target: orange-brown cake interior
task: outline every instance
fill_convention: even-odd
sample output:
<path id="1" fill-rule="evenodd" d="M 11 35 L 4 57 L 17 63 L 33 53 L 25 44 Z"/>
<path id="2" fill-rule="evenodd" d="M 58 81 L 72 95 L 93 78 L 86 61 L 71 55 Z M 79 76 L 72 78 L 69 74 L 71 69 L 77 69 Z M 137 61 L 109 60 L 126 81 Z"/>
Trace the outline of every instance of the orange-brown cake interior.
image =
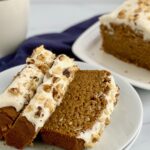
<path id="1" fill-rule="evenodd" d="M 70 85 L 67 92 L 64 97 L 63 102 L 56 110 L 50 118 L 44 127 L 41 132 L 42 137 L 44 142 L 62 147 L 68 150 L 82 150 L 84 147 L 84 140 L 80 139 L 75 138 L 82 132 L 92 128 L 99 116 L 101 111 L 105 108 L 107 103 L 105 98 L 103 95 L 108 93 L 110 89 L 109 88 L 107 83 L 111 82 L 109 77 L 110 73 L 106 71 L 78 71 L 73 81 Z M 93 141 L 97 141 L 98 139 L 93 138 Z"/>
<path id="2" fill-rule="evenodd" d="M 127 62 L 133 63 L 141 67 L 143 67 L 147 69 L 150 69 L 150 42 L 148 41 L 143 41 L 143 36 L 140 34 L 135 33 L 129 26 L 125 25 L 123 25 L 111 24 L 111 30 L 106 26 L 105 25 L 101 25 L 101 30 L 103 43 L 103 47 L 106 52 L 111 54 L 118 58 Z M 110 34 L 110 33 L 112 29 L 113 29 L 113 34 Z"/>

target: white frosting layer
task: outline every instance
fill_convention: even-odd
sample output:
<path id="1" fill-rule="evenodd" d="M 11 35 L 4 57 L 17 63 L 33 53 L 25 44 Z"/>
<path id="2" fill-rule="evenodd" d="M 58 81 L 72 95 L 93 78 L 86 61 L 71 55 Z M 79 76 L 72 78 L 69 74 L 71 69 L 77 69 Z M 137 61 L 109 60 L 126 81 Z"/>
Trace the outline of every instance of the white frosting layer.
<path id="1" fill-rule="evenodd" d="M 22 110 L 25 104 L 28 104 L 28 101 L 33 97 L 34 93 L 38 86 L 42 81 L 44 77 L 43 71 L 37 67 L 36 63 L 32 63 L 27 65 L 26 66 L 15 78 L 13 81 L 8 87 L 0 96 L 0 108 L 11 106 L 15 108 L 18 112 Z M 54 58 L 54 54 L 51 54 L 53 53 L 46 50 L 42 47 L 35 49 L 30 59 L 34 59 L 34 60 L 42 65 L 42 63 L 45 67 L 45 65 L 50 66 L 53 62 Z M 41 53 L 44 57 L 48 57 L 49 58 L 49 62 L 48 60 L 42 60 L 44 61 L 39 60 L 38 56 L 41 56 Z"/>
<path id="2" fill-rule="evenodd" d="M 143 35 L 144 40 L 150 40 L 150 0 L 125 0 L 123 4 L 118 8 L 111 13 L 100 17 L 100 20 L 101 24 L 105 25 L 109 28 L 111 29 L 111 34 L 113 30 L 112 29 L 110 25 L 111 23 L 118 24 L 122 24 L 130 26 L 132 30 Z"/>
<path id="3" fill-rule="evenodd" d="M 111 81 L 109 85 L 110 89 L 109 93 L 106 95 L 104 95 L 106 100 L 107 100 L 107 104 L 106 109 L 104 109 L 102 113 L 98 119 L 97 121 L 92 128 L 93 129 L 90 129 L 84 132 L 81 132 L 79 136 L 76 138 L 83 139 L 85 142 L 85 147 L 91 147 L 96 143 L 92 140 L 95 139 L 97 139 L 97 141 L 100 137 L 105 128 L 106 125 L 105 124 L 106 119 L 110 120 L 110 116 L 114 109 L 114 104 L 116 101 L 116 95 L 118 92 L 118 87 L 116 85 L 114 80 L 112 76 L 110 77 Z"/>
<path id="4" fill-rule="evenodd" d="M 24 111 L 23 110 L 22 116 L 25 116 L 35 127 L 36 132 L 41 128 L 42 128 L 47 120 L 55 110 L 58 105 L 60 104 L 67 89 L 70 82 L 73 80 L 74 76 L 75 73 L 78 69 L 73 60 L 68 57 L 65 55 L 59 55 L 55 60 L 53 65 L 51 69 L 49 70 L 47 75 L 45 75 L 43 83 L 39 86 L 35 95 L 32 99 L 29 104 Z"/>

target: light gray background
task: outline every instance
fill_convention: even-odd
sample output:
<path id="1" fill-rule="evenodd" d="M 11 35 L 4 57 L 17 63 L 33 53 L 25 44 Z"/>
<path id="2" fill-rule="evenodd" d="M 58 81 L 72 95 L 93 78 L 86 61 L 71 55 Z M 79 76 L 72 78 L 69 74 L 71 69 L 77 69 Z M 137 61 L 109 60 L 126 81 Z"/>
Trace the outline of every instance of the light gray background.
<path id="1" fill-rule="evenodd" d="M 72 25 L 88 18 L 105 12 L 108 12 L 116 8 L 119 4 L 123 2 L 125 0 L 30 0 L 31 2 L 30 16 L 28 37 L 33 35 L 45 33 L 50 32 L 59 32 Z"/>

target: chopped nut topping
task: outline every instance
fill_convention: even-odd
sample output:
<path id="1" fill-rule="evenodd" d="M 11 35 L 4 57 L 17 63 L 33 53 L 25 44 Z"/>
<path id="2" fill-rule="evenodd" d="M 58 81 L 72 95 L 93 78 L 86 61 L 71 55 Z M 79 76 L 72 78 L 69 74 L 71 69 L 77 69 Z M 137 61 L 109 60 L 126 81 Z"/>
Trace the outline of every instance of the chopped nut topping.
<path id="1" fill-rule="evenodd" d="M 59 79 L 61 78 L 55 77 L 53 77 L 53 81 L 51 82 L 55 83 L 61 80 Z"/>
<path id="2" fill-rule="evenodd" d="M 20 92 L 18 88 L 11 88 L 7 91 L 14 95 L 16 95 L 20 94 Z"/>
<path id="3" fill-rule="evenodd" d="M 92 140 L 93 143 L 96 143 L 98 141 L 98 137 L 93 137 Z"/>
<path id="4" fill-rule="evenodd" d="M 46 84 L 44 85 L 43 86 L 43 90 L 46 92 L 50 92 L 51 90 L 51 85 Z"/>
<path id="5" fill-rule="evenodd" d="M 41 116 L 42 111 L 42 107 L 38 106 L 37 109 L 38 109 L 36 113 L 35 112 L 35 116 L 36 118 Z"/>
<path id="6" fill-rule="evenodd" d="M 39 80 L 40 79 L 36 76 L 34 76 L 33 79 L 38 82 Z"/>
<path id="7" fill-rule="evenodd" d="M 47 72 L 48 68 L 49 67 L 45 64 L 46 65 L 42 64 L 44 65 L 39 65 L 38 68 L 45 74 Z"/>
<path id="8" fill-rule="evenodd" d="M 37 56 L 37 60 L 38 59 L 42 61 L 46 60 L 45 59 L 45 56 L 42 54 L 41 54 Z"/>
<path id="9" fill-rule="evenodd" d="M 60 61 L 64 60 L 65 57 L 62 55 L 60 55 L 59 58 Z"/>
<path id="10" fill-rule="evenodd" d="M 68 79 L 70 77 L 70 73 L 69 69 L 65 69 L 63 72 L 63 75 L 67 77 Z"/>
<path id="11" fill-rule="evenodd" d="M 121 10 L 118 15 L 119 20 L 120 19 L 124 19 L 125 17 L 126 10 Z"/>
<path id="12" fill-rule="evenodd" d="M 27 60 L 27 64 L 34 64 L 35 62 L 35 60 L 30 58 Z"/>
<path id="13" fill-rule="evenodd" d="M 53 96 L 55 99 L 57 95 L 58 97 L 58 91 L 54 88 L 53 87 L 53 91 L 52 94 L 53 92 Z"/>
<path id="14" fill-rule="evenodd" d="M 110 83 L 111 81 L 111 79 L 106 77 L 106 78 L 103 79 L 103 83 L 107 83 L 106 82 Z"/>

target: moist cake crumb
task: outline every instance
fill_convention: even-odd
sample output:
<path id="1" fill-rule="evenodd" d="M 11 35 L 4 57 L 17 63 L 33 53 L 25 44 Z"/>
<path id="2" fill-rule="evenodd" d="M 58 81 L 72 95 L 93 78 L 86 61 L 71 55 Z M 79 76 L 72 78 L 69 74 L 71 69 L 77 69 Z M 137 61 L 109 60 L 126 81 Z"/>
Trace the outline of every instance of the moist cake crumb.
<path id="1" fill-rule="evenodd" d="M 68 150 L 81 150 L 85 147 L 92 146 L 99 138 L 103 132 L 103 128 L 101 128 L 96 132 L 92 133 L 89 138 L 91 143 L 86 143 L 85 139 L 80 135 L 85 133 L 93 128 L 97 122 L 101 122 L 104 127 L 110 123 L 110 119 L 102 115 L 104 114 L 109 117 L 113 110 L 113 107 L 110 114 L 110 112 L 108 109 L 108 104 L 111 103 L 113 106 L 117 101 L 118 88 L 115 85 L 114 93 L 110 103 L 108 100 L 106 95 L 112 90 L 111 83 L 112 81 L 110 72 L 104 71 L 78 71 L 75 76 L 74 80 L 71 83 L 63 99 L 62 103 L 55 111 L 49 119 L 41 131 L 41 134 L 44 142 L 61 147 Z"/>

